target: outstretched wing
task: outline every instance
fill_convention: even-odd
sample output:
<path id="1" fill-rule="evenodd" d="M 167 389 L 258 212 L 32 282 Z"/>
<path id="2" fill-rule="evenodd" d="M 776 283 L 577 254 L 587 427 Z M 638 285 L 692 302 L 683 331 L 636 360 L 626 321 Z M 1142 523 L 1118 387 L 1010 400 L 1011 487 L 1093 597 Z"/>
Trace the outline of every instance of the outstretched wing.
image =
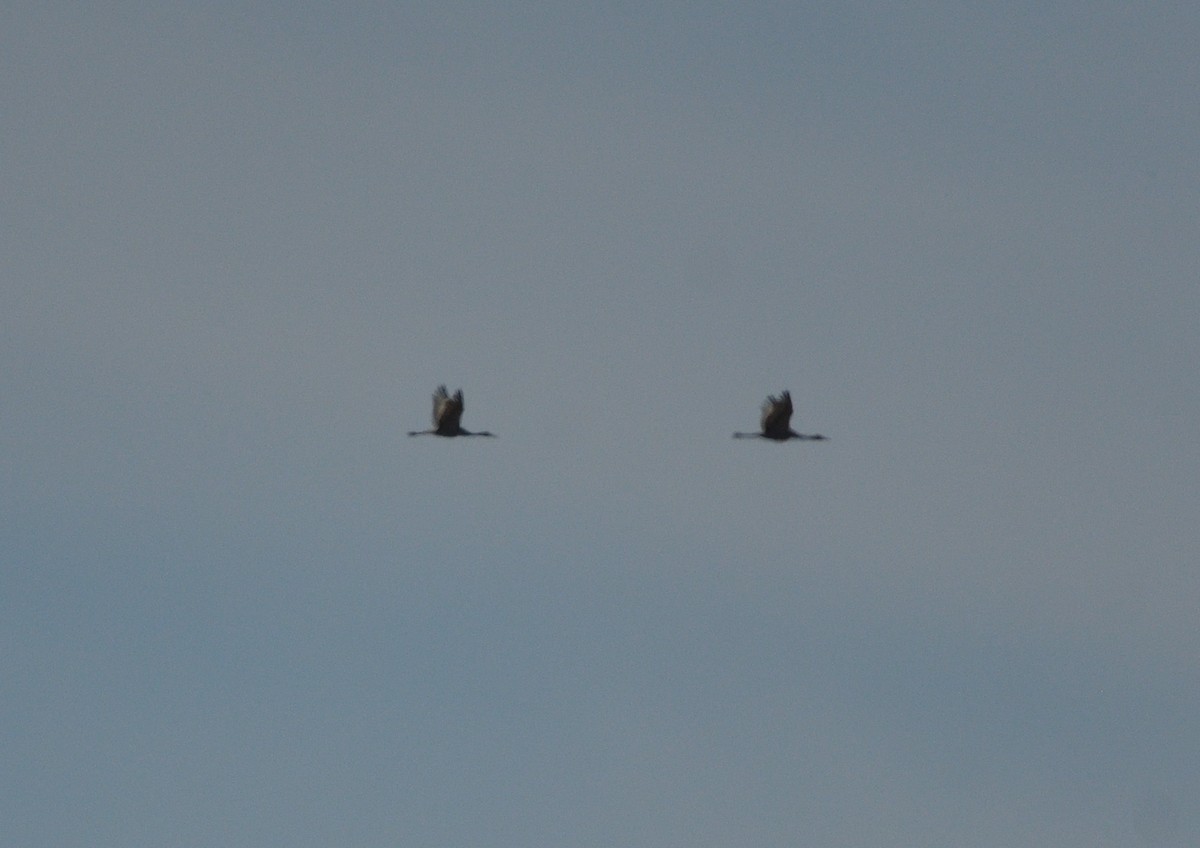
<path id="1" fill-rule="evenodd" d="M 793 408 L 790 392 L 785 390 L 778 397 L 769 395 L 762 408 L 761 428 L 764 435 L 771 437 L 785 436 L 789 431 Z"/>

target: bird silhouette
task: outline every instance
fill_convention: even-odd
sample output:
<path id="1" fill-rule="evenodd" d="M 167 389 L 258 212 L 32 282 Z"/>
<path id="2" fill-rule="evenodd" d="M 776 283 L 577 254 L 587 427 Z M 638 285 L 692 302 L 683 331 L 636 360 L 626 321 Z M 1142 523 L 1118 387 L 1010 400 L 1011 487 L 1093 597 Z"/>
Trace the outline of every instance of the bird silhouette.
<path id="1" fill-rule="evenodd" d="M 811 435 L 798 433 L 790 429 L 790 420 L 793 413 L 793 407 L 790 392 L 785 390 L 778 397 L 770 395 L 762 406 L 761 423 L 761 432 L 756 433 L 734 432 L 734 438 L 762 438 L 782 442 L 792 439 L 805 440 L 828 440 L 825 436 L 817 434 Z"/>
<path id="2" fill-rule="evenodd" d="M 449 396 L 445 385 L 439 385 L 433 395 L 433 405 L 432 418 L 434 427 L 428 430 L 407 432 L 409 436 L 434 435 L 445 437 L 466 436 L 494 437 L 492 433 L 487 431 L 473 432 L 463 429 L 459 423 L 464 407 L 462 390 L 457 390 L 453 397 Z"/>

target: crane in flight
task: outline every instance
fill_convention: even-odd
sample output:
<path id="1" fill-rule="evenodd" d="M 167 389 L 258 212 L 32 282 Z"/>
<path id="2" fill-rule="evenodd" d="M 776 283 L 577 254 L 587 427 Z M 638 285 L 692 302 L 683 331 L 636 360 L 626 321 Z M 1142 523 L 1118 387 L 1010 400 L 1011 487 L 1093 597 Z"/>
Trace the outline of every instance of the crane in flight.
<path id="1" fill-rule="evenodd" d="M 407 432 L 409 436 L 427 435 L 435 435 L 444 437 L 471 436 L 494 437 L 492 433 L 487 431 L 473 432 L 462 429 L 460 421 L 464 406 L 462 389 L 457 390 L 453 397 L 449 395 L 445 385 L 439 385 L 433 395 L 433 405 L 432 418 L 434 427 L 428 430 Z"/>
<path id="2" fill-rule="evenodd" d="M 828 439 L 824 436 L 817 434 L 812 435 L 797 433 L 790 428 L 790 422 L 793 412 L 793 406 L 789 390 L 785 390 L 777 397 L 771 394 L 762 405 L 761 420 L 761 432 L 754 433 L 742 432 L 734 432 L 734 438 L 761 438 L 781 442 L 792 439 L 817 441 Z"/>

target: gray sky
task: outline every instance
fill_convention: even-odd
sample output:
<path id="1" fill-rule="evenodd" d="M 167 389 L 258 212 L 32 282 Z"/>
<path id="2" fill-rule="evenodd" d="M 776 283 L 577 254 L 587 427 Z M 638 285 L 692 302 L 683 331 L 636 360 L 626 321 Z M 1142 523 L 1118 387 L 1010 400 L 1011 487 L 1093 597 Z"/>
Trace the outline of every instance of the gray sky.
<path id="1" fill-rule="evenodd" d="M 29 846 L 1007 846 L 1186 846 L 1200 841 L 1200 528 L 1197 382 L 1200 11 L 1123 3 L 842 5 L 827 13 L 790 3 L 442 4 L 73 4 L 13 2 L 0 16 L 3 292 L 0 388 L 0 660 L 4 841 Z M 497 440 L 408 440 L 403 432 L 427 426 L 430 392 L 439 383 L 466 390 L 465 427 L 496 431 Z M 730 432 L 754 428 L 761 399 L 789 387 L 799 429 L 832 437 L 821 444 L 733 442 Z"/>

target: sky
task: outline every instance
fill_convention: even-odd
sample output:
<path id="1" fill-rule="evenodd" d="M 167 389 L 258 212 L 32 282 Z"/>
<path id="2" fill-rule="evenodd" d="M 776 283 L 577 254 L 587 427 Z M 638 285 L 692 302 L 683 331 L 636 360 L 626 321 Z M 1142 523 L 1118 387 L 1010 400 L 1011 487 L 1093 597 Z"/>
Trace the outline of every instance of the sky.
<path id="1" fill-rule="evenodd" d="M 1184 4 L 720 3 L 106 3 L 17 2 L 0 11 L 0 248 L 0 674 L 0 817 L 7 844 L 27 846 L 763 846 L 1191 846 L 1200 842 L 1200 456 L 1196 370 L 1200 253 L 1200 13 Z M 830 440 L 778 444 L 729 438 L 756 425 L 761 400 L 786 388 L 796 400 L 795 428 Z M 439 383 L 466 392 L 464 424 L 498 439 L 414 439 Z"/>

